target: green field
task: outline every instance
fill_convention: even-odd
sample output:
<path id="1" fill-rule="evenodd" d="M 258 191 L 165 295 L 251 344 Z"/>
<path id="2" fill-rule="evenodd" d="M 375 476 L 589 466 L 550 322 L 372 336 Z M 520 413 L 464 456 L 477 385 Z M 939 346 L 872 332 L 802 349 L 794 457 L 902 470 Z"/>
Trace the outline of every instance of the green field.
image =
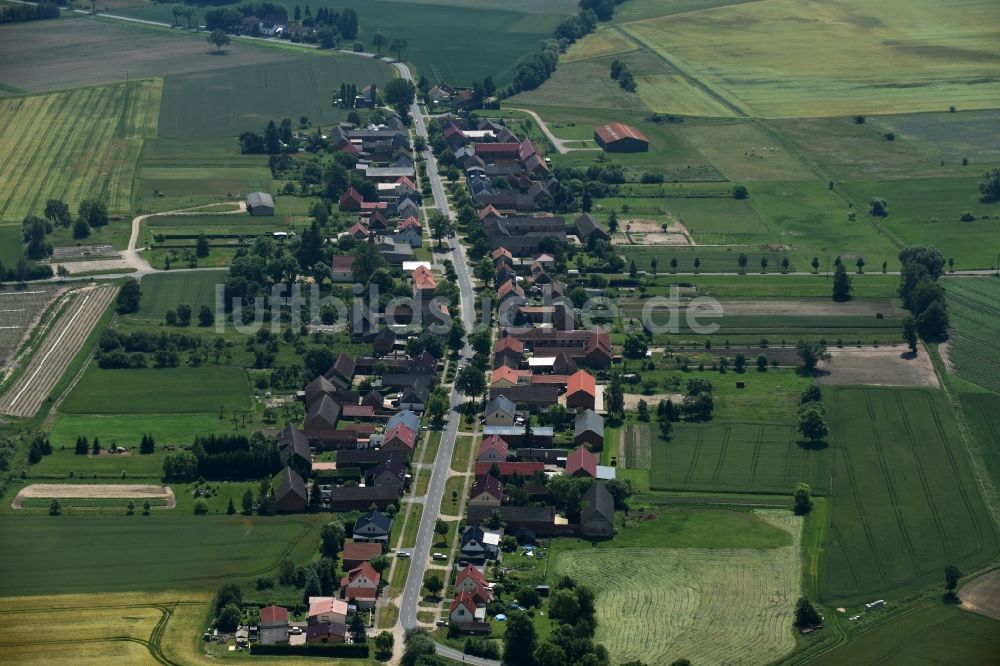
<path id="1" fill-rule="evenodd" d="M 1000 625 L 997 621 L 952 607 L 937 605 L 924 606 L 881 624 L 854 637 L 850 642 L 807 662 L 820 666 L 834 666 L 851 663 L 875 663 L 887 665 L 906 666 L 918 663 L 931 664 L 961 663 L 968 664 L 994 664 L 1000 651 Z"/>
<path id="2" fill-rule="evenodd" d="M 224 282 L 223 273 L 211 271 L 200 271 L 184 273 L 161 273 L 145 276 L 141 282 L 141 298 L 139 311 L 126 317 L 125 321 L 131 323 L 146 323 L 158 325 L 162 322 L 167 310 L 174 309 L 181 303 L 188 303 L 196 313 L 204 304 L 214 309 L 216 285 Z"/>
<path id="3" fill-rule="evenodd" d="M 4 535 L 19 547 L 0 549 L 0 565 L 6 573 L 0 585 L 0 596 L 43 594 L 57 590 L 62 593 L 200 588 L 213 588 L 226 579 L 251 577 L 271 572 L 286 553 L 316 547 L 302 542 L 311 531 L 311 522 L 304 518 L 192 517 L 163 513 L 150 516 L 116 516 L 112 517 L 77 515 L 49 519 L 48 516 L 5 517 L 2 522 Z"/>
<path id="4" fill-rule="evenodd" d="M 829 450 L 822 452 L 830 461 L 821 476 L 832 484 L 831 523 L 822 555 L 822 598 L 842 606 L 894 595 L 939 581 L 941 568 L 949 562 L 968 570 L 989 562 L 997 555 L 1000 542 L 978 491 L 954 420 L 942 395 L 933 391 L 866 388 L 823 389 L 832 430 Z"/>
<path id="5" fill-rule="evenodd" d="M 157 414 L 218 413 L 221 408 L 227 411 L 249 409 L 251 404 L 246 376 L 242 369 L 225 366 L 213 366 L 123 370 L 104 370 L 91 365 L 62 405 L 62 412 L 80 414 Z"/>
<path id="6" fill-rule="evenodd" d="M 992 391 L 1000 391 L 1000 345 L 996 333 L 1000 325 L 1000 280 L 988 278 L 945 279 L 944 283 L 949 307 L 950 328 L 947 354 L 959 376 Z"/>
<path id="7" fill-rule="evenodd" d="M 0 262 L 5 266 L 15 266 L 18 260 L 23 254 L 23 248 L 21 228 L 19 225 L 11 224 L 7 225 L 0 225 Z"/>
<path id="8" fill-rule="evenodd" d="M 698 294 L 719 297 L 737 296 L 783 298 L 818 297 L 827 298 L 831 293 L 831 281 L 826 275 L 808 276 L 801 276 L 749 273 L 736 281 L 730 276 L 688 276 L 672 278 L 673 283 L 683 282 L 697 287 Z M 854 276 L 852 282 L 854 298 L 878 298 L 895 297 L 898 293 L 899 278 L 895 276 L 867 273 L 861 276 Z M 658 287 L 670 280 L 670 277 L 663 277 L 662 273 L 656 282 Z"/>
<path id="9" fill-rule="evenodd" d="M 53 94 L 0 100 L 0 126 L 4 129 L 0 143 L 0 219 L 19 220 L 29 213 L 40 215 L 48 198 L 62 198 L 74 210 L 83 198 L 96 198 L 105 201 L 112 212 L 129 212 L 136 166 L 144 138 L 155 136 L 161 85 L 156 79 L 130 83 L 79 89 Z"/>
<path id="10" fill-rule="evenodd" d="M 263 131 L 270 119 L 278 122 L 287 117 L 298 121 L 300 116 L 307 116 L 313 124 L 332 124 L 346 119 L 346 112 L 334 108 L 330 102 L 330 94 L 342 83 L 354 83 L 360 88 L 373 82 L 380 88 L 393 77 L 393 70 L 385 62 L 342 54 L 310 53 L 290 61 L 222 68 L 207 72 L 166 76 L 163 86 L 163 101 L 159 118 L 159 137 L 172 139 L 235 137 L 245 131 Z M 169 13 L 169 8 L 164 4 L 163 9 Z"/>
<path id="11" fill-rule="evenodd" d="M 647 663 L 664 663 L 687 656 L 702 664 L 763 663 L 777 659 L 794 649 L 795 642 L 790 629 L 791 611 L 801 586 L 801 520 L 784 511 L 758 511 L 753 515 L 785 532 L 785 539 L 792 535 L 792 545 L 735 548 L 673 547 L 667 535 L 647 547 L 628 547 L 619 536 L 612 547 L 562 551 L 552 554 L 556 574 L 567 575 L 597 591 L 596 607 L 599 623 L 595 640 L 604 644 L 617 662 L 640 658 Z M 606 584 L 610 572 L 619 571 L 623 560 L 628 562 L 626 575 L 617 576 L 614 586 Z M 654 531 L 641 525 L 637 530 Z"/>
<path id="12" fill-rule="evenodd" d="M 973 434 L 978 441 L 980 453 L 993 482 L 995 489 L 1000 483 L 1000 396 L 990 393 L 960 393 L 959 397 L 965 415 Z"/>

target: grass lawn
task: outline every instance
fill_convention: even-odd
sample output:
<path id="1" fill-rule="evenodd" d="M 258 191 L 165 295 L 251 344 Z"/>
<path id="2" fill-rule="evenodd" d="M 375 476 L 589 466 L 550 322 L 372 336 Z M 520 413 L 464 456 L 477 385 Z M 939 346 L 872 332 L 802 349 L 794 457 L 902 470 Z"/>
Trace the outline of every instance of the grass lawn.
<path id="1" fill-rule="evenodd" d="M 220 410 L 248 410 L 251 405 L 246 375 L 241 368 L 214 366 L 121 370 L 103 370 L 92 364 L 62 406 L 62 412 L 80 414 L 153 414 L 216 413 Z"/>
<path id="2" fill-rule="evenodd" d="M 141 295 L 139 312 L 124 317 L 124 321 L 129 323 L 158 325 L 163 323 L 166 310 L 176 309 L 179 304 L 185 303 L 191 306 L 193 312 L 197 313 L 202 305 L 207 305 L 215 310 L 215 293 L 217 285 L 224 285 L 226 273 L 222 272 L 163 273 L 150 274 L 141 280 Z"/>
<path id="3" fill-rule="evenodd" d="M 5 266 L 16 266 L 17 262 L 23 255 L 22 229 L 19 223 L 6 224 L 0 225 L 0 262 Z"/>
<path id="4" fill-rule="evenodd" d="M 66 593 L 205 588 L 215 588 L 223 578 L 245 578 L 272 573 L 285 555 L 300 548 L 316 547 L 317 537 L 310 535 L 322 522 L 304 516 L 285 518 L 224 517 L 180 515 L 170 512 L 149 516 L 97 516 L 77 515 L 52 518 L 35 515 L 2 518 L 3 533 L 20 547 L 0 550 L 0 566 L 7 572 L 0 584 L 0 595 L 42 594 L 55 589 Z M 65 566 L 68 554 L 72 554 L 73 566 Z"/>
<path id="5" fill-rule="evenodd" d="M 458 476 L 448 478 L 445 485 L 445 491 L 443 501 L 442 499 L 441 513 L 448 516 L 458 516 L 460 511 L 458 511 L 464 487 L 465 477 Z"/>
<path id="6" fill-rule="evenodd" d="M 451 465 L 452 470 L 463 474 L 468 471 L 470 458 L 472 454 L 475 441 L 473 437 L 457 437 L 454 449 Z"/>

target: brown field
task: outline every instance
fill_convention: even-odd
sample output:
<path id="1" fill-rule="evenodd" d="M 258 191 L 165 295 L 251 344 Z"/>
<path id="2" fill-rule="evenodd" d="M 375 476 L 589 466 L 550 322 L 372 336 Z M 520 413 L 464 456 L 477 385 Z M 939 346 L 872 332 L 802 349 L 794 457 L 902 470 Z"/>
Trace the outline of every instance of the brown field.
<path id="1" fill-rule="evenodd" d="M 1000 568 L 976 578 L 962 587 L 958 594 L 963 609 L 978 613 L 1000 621 Z"/>
<path id="2" fill-rule="evenodd" d="M 64 288 L 56 286 L 46 285 L 23 290 L 0 290 L 0 349 L 0 371 L 4 368 L 21 343 L 38 324 L 40 317 L 48 306 Z"/>
<path id="3" fill-rule="evenodd" d="M 213 70 L 224 67 L 289 60 L 302 54 L 275 48 L 253 48 L 240 45 L 232 47 L 223 56 L 215 56 L 202 35 L 190 35 L 143 28 L 137 24 L 124 25 L 82 17 L 65 17 L 55 21 L 40 21 L 0 26 L 0 83 L 29 91 L 44 91 L 116 81 Z"/>
<path id="4" fill-rule="evenodd" d="M 819 384 L 840 385 L 901 386 L 939 387 L 939 383 L 930 358 L 923 348 L 914 358 L 903 345 L 895 347 L 857 349 L 847 350 L 835 349 L 829 350 L 832 360 L 821 363 L 820 370 L 826 373 L 817 378 Z"/>
<path id="5" fill-rule="evenodd" d="M 22 508 L 23 500 L 34 499 L 161 499 L 166 501 L 166 508 L 175 508 L 176 499 L 172 489 L 168 486 L 145 484 L 32 484 L 21 489 L 11 503 L 12 508 L 18 509 Z"/>

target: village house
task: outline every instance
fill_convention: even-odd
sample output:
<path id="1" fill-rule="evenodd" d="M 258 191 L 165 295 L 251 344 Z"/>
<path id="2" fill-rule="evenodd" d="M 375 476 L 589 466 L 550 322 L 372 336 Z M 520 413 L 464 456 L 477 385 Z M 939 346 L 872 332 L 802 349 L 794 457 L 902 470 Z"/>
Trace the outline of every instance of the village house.
<path id="1" fill-rule="evenodd" d="M 331 258 L 331 278 L 334 283 L 348 283 L 354 280 L 352 267 L 353 263 L 353 257 L 348 255 L 338 255 Z M 366 231 L 364 236 L 367 237 Z"/>
<path id="2" fill-rule="evenodd" d="M 348 604 L 343 600 L 332 597 L 320 597 L 309 597 L 308 622 L 310 624 L 332 623 L 333 624 L 347 624 Z"/>
<path id="3" fill-rule="evenodd" d="M 574 449 L 567 458 L 566 467 L 565 471 L 568 476 L 577 477 L 597 478 L 597 473 L 598 457 L 587 449 L 581 446 Z"/>
<path id="4" fill-rule="evenodd" d="M 305 640 L 307 644 L 329 644 L 344 643 L 346 640 L 347 629 L 346 624 L 322 623 L 315 623 L 307 626 L 305 634 Z"/>
<path id="5" fill-rule="evenodd" d="M 373 487 L 357 486 L 359 487 L 343 486 L 332 488 L 330 492 L 330 510 L 343 512 L 358 510 L 366 510 L 373 505 L 384 511 L 389 505 L 398 505 L 399 495 L 398 489 L 391 486 Z"/>
<path id="6" fill-rule="evenodd" d="M 360 608 L 371 608 L 375 606 L 381 579 L 380 575 L 367 561 L 350 570 L 341 580 L 341 594 L 342 598 L 353 601 Z"/>
<path id="7" fill-rule="evenodd" d="M 265 645 L 283 644 L 288 642 L 288 636 L 287 632 L 289 625 L 289 621 L 287 609 L 279 606 L 271 605 L 260 609 L 260 642 Z"/>
<path id="8" fill-rule="evenodd" d="M 567 384 L 566 401 L 566 405 L 567 409 L 587 409 L 594 410 L 596 406 L 596 382 L 594 377 L 583 370 L 579 370 L 568 378 Z"/>
<path id="9" fill-rule="evenodd" d="M 516 408 L 515 403 L 505 396 L 498 396 L 487 403 L 485 410 L 485 423 L 489 425 L 500 425 L 513 426 L 516 415 Z"/>
<path id="10" fill-rule="evenodd" d="M 603 449 L 604 431 L 604 418 L 591 409 L 587 409 L 578 413 L 575 420 L 574 429 L 574 442 L 576 446 L 588 445 L 592 451 L 600 451 Z"/>
<path id="11" fill-rule="evenodd" d="M 581 535 L 595 537 L 609 537 L 614 535 L 614 498 L 601 481 L 594 481 L 581 498 L 580 525 Z"/>
<path id="12" fill-rule="evenodd" d="M 488 560 L 498 560 L 499 550 L 500 533 L 484 530 L 478 524 L 468 526 L 462 534 L 460 553 L 461 561 L 481 564 Z"/>
<path id="13" fill-rule="evenodd" d="M 366 486 L 382 487 L 389 486 L 397 488 L 401 494 L 406 484 L 407 469 L 401 455 L 395 455 L 363 472 Z"/>
<path id="14" fill-rule="evenodd" d="M 308 439 L 304 432 L 300 430 L 292 424 L 288 424 L 279 434 L 276 440 L 276 445 L 281 463 L 298 471 L 308 473 L 312 465 L 312 456 Z"/>
<path id="15" fill-rule="evenodd" d="M 364 562 L 370 562 L 372 558 L 376 557 L 382 554 L 383 548 L 379 542 L 359 542 L 349 541 L 344 544 L 343 552 L 341 554 L 343 568 L 346 570 L 352 569 Z"/>
<path id="16" fill-rule="evenodd" d="M 489 463 L 498 462 L 502 462 L 507 459 L 509 446 L 506 441 L 495 435 L 482 439 L 479 447 L 477 457 L 477 462 L 484 462 Z"/>
<path id="17" fill-rule="evenodd" d="M 502 484 L 498 479 L 488 474 L 475 477 L 475 479 L 470 489 L 469 501 L 468 502 L 469 506 L 491 506 L 498 507 L 501 503 L 503 492 Z"/>
<path id="18" fill-rule="evenodd" d="M 357 519 L 354 526 L 352 534 L 355 542 L 371 543 L 369 542 L 387 543 L 391 530 L 393 519 L 387 515 L 378 511 L 370 511 Z"/>
<path id="19" fill-rule="evenodd" d="M 280 482 L 275 497 L 278 510 L 282 512 L 293 513 L 303 512 L 307 505 L 308 496 L 305 484 L 301 476 L 291 468 L 286 467 L 284 471 L 279 474 Z"/>

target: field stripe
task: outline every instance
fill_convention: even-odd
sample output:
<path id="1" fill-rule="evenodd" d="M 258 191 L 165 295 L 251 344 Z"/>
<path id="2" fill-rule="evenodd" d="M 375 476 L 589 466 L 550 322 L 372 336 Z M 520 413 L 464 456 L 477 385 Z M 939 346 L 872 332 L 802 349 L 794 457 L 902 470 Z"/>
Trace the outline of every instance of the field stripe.
<path id="1" fill-rule="evenodd" d="M 751 480 L 756 480 L 756 473 L 764 437 L 763 426 L 757 426 L 757 435 L 754 449 L 752 456 L 750 471 Z"/>
<path id="2" fill-rule="evenodd" d="M 726 426 L 724 429 L 723 440 L 720 448 L 719 457 L 713 474 L 712 481 L 718 481 L 720 475 L 723 468 L 728 447 L 732 432 L 732 426 Z"/>
<path id="3" fill-rule="evenodd" d="M 693 455 L 689 467 L 684 479 L 686 482 L 690 482 L 697 466 L 701 451 L 704 437 L 704 429 L 699 429 Z"/>

